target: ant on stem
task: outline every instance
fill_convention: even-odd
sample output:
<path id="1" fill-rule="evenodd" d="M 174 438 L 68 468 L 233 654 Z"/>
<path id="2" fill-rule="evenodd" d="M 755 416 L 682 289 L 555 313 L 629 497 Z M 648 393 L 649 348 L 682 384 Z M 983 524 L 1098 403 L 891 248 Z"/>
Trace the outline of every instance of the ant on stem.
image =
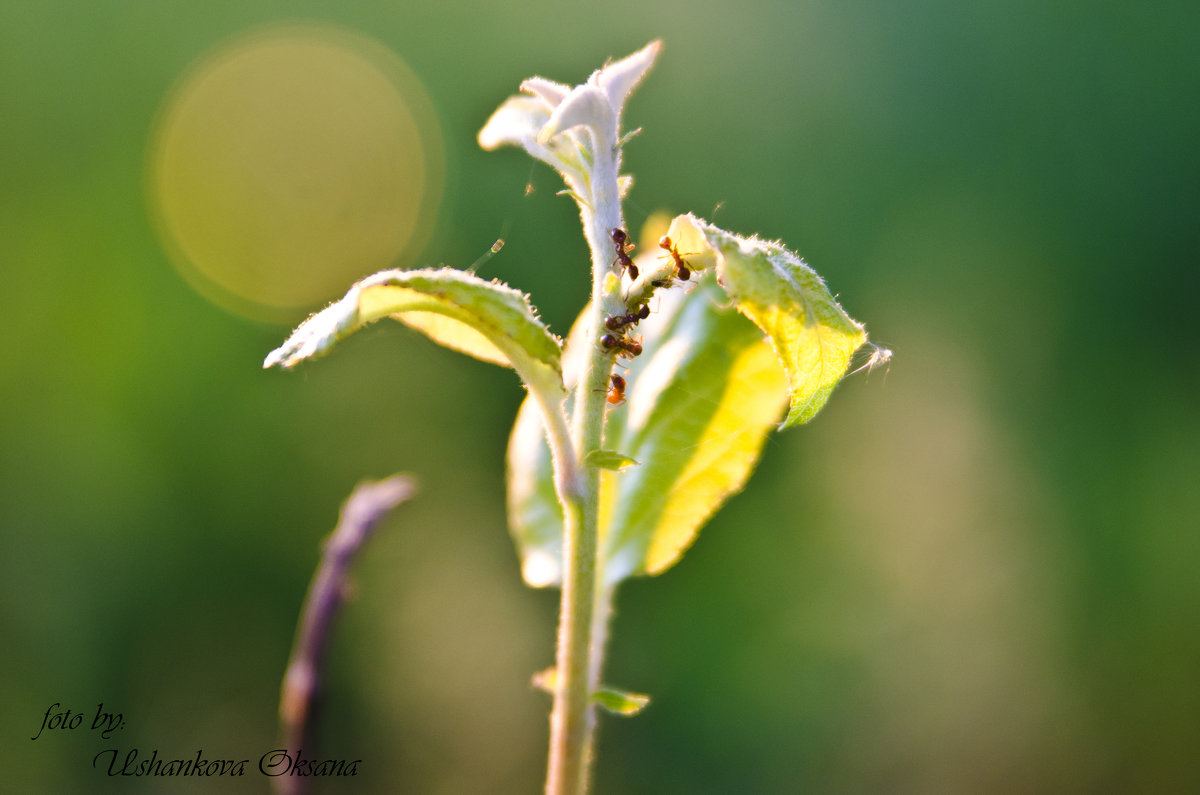
<path id="1" fill-rule="evenodd" d="M 676 273 L 681 281 L 687 281 L 690 279 L 691 271 L 687 261 L 681 256 L 672 240 L 669 236 L 663 236 L 659 242 L 659 246 L 668 252 L 674 261 Z"/>
<path id="2" fill-rule="evenodd" d="M 611 232 L 611 238 L 612 238 L 617 256 L 617 260 L 621 265 L 629 274 L 631 279 L 637 279 L 638 275 L 638 269 L 629 256 L 627 252 L 633 248 L 633 244 L 629 242 L 627 233 L 622 228 L 614 228 Z"/>
<path id="3" fill-rule="evenodd" d="M 642 345 L 640 341 L 636 339 L 628 339 L 610 334 L 604 334 L 600 340 L 601 344 L 606 351 L 610 351 L 616 348 L 621 349 L 617 356 L 624 356 L 628 358 L 636 357 L 642 353 Z"/>
<path id="4" fill-rule="evenodd" d="M 593 390 L 599 392 L 606 392 L 606 401 L 613 406 L 619 406 L 625 402 L 625 392 L 627 387 L 627 383 L 625 378 L 614 373 L 609 378 L 611 386 L 606 390 Z"/>
<path id="5" fill-rule="evenodd" d="M 636 325 L 641 319 L 645 319 L 650 315 L 650 310 L 648 305 L 643 304 L 637 311 L 622 315 L 618 315 L 610 316 L 605 319 L 605 325 L 608 329 L 616 331 L 621 329 L 629 325 Z"/>
<path id="6" fill-rule="evenodd" d="M 621 376 L 614 373 L 610 375 L 611 386 L 607 393 L 606 399 L 608 403 L 614 406 L 619 406 L 625 402 L 625 392 L 627 385 L 626 380 Z"/>

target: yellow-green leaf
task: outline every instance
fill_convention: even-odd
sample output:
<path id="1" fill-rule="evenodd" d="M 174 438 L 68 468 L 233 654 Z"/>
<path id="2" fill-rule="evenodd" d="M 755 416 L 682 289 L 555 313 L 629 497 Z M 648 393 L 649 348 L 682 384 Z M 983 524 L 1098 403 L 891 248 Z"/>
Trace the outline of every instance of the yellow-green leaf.
<path id="1" fill-rule="evenodd" d="M 607 450 L 596 450 L 586 455 L 583 463 L 587 466 L 594 466 L 599 468 L 619 472 L 641 463 L 630 457 L 615 451 Z"/>
<path id="2" fill-rule="evenodd" d="M 674 564 L 695 539 L 701 527 L 729 497 L 743 487 L 787 401 L 787 384 L 777 359 L 757 329 L 734 310 L 722 307 L 725 298 L 709 276 L 686 293 L 674 289 L 661 299 L 660 311 L 641 324 L 645 328 L 644 353 L 630 363 L 626 405 L 611 411 L 605 442 L 644 463 L 623 473 L 602 472 L 601 508 L 605 579 L 612 584 L 634 574 L 659 574 Z"/>
<path id="3" fill-rule="evenodd" d="M 610 713 L 624 717 L 632 717 L 642 712 L 652 699 L 649 695 L 627 691 L 605 686 L 592 693 L 591 700 L 598 706 Z"/>
<path id="4" fill-rule="evenodd" d="M 765 440 L 788 406 L 784 427 L 808 421 L 818 412 L 846 371 L 853 354 L 866 340 L 865 330 L 842 310 L 816 273 L 780 244 L 740 238 L 689 216 L 679 216 L 668 229 L 674 247 L 693 273 L 687 282 L 673 278 L 674 262 L 656 251 L 639 261 L 643 273 L 630 288 L 629 306 L 647 302 L 653 313 L 627 333 L 642 336 L 643 354 L 627 361 L 625 404 L 608 409 L 603 449 L 586 455 L 583 464 L 601 467 L 599 532 L 604 580 L 611 585 L 636 574 L 659 574 L 677 562 L 712 515 L 743 486 L 759 460 Z M 529 404 L 522 408 L 509 447 L 509 517 L 529 585 L 557 585 L 561 577 L 562 513 L 554 494 L 550 457 L 537 411 Z M 642 463 L 624 470 L 608 467 L 610 450 Z M 566 348 L 569 361 L 586 338 L 578 321 Z"/>
<path id="5" fill-rule="evenodd" d="M 591 694 L 591 701 L 607 712 L 624 717 L 632 717 L 643 711 L 652 698 L 648 695 L 624 690 L 606 685 L 602 686 Z M 557 668 L 552 666 L 534 674 L 531 681 L 533 687 L 544 692 L 553 694 L 558 683 Z"/>
<path id="6" fill-rule="evenodd" d="M 379 272 L 353 285 L 345 297 L 303 322 L 283 344 L 265 359 L 264 368 L 278 365 L 289 369 L 305 359 L 324 354 L 333 344 L 373 321 L 390 316 L 416 329 L 442 345 L 492 363 L 513 367 L 530 387 L 563 397 L 560 343 L 539 320 L 524 294 L 498 282 L 485 280 L 454 268 L 409 271 L 393 270 Z"/>
<path id="7" fill-rule="evenodd" d="M 604 445 L 642 463 L 635 467 L 601 472 L 600 531 L 605 582 L 615 583 L 637 574 L 658 574 L 676 562 L 714 512 L 745 483 L 787 401 L 787 382 L 775 354 L 754 325 L 725 304 L 727 299 L 709 276 L 686 292 L 674 288 L 655 300 L 656 311 L 639 325 L 643 338 L 643 354 L 628 363 L 626 404 L 609 408 Z M 520 412 L 509 444 L 509 519 L 527 583 L 534 586 L 558 585 L 561 575 L 562 513 L 555 497 L 549 454 L 537 407 L 528 399 Z M 566 351 L 570 359 L 581 336 L 573 332 Z M 607 458 L 606 450 L 591 454 Z"/>
<path id="8" fill-rule="evenodd" d="M 868 340 L 864 327 L 849 317 L 829 291 L 821 277 L 798 256 L 779 243 L 734 235 L 691 215 L 682 215 L 673 220 L 669 233 L 680 251 L 698 252 L 688 259 L 698 269 L 714 262 L 718 281 L 741 312 L 756 324 L 772 344 L 789 380 L 790 408 L 782 427 L 805 423 L 818 413 L 848 369 L 853 354 Z"/>

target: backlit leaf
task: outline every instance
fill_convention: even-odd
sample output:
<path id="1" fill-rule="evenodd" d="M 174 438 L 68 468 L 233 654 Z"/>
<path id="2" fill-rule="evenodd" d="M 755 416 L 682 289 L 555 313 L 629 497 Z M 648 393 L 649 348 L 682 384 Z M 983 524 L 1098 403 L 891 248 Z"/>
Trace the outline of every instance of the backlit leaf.
<path id="1" fill-rule="evenodd" d="M 624 717 L 631 717 L 641 713 L 650 702 L 651 698 L 648 694 L 636 693 L 606 686 L 592 693 L 591 700 L 598 706 L 610 713 Z"/>
<path id="2" fill-rule="evenodd" d="M 642 335 L 643 354 L 627 361 L 625 404 L 608 409 L 603 451 L 594 451 L 584 464 L 601 466 L 600 517 L 601 565 L 609 585 L 638 574 L 658 574 L 675 563 L 726 499 L 741 489 L 758 461 L 767 435 L 788 407 L 783 427 L 806 422 L 820 410 L 866 339 L 865 329 L 843 311 L 817 274 L 781 244 L 739 237 L 690 216 L 678 216 L 667 229 L 672 245 L 692 273 L 687 281 L 678 278 L 672 256 L 657 246 L 645 245 L 637 262 L 642 275 L 628 287 L 628 307 L 649 303 L 653 313 L 627 333 Z M 551 481 L 550 459 L 537 411 L 523 407 L 509 447 L 509 519 L 530 585 L 558 585 L 561 574 L 562 516 Z M 587 310 L 568 341 L 564 363 L 567 387 L 573 384 L 571 362 L 586 336 L 579 328 Z M 604 465 L 610 452 L 642 463 L 622 471 Z"/>
<path id="3" fill-rule="evenodd" d="M 822 279 L 802 259 L 779 243 L 739 237 L 688 214 L 674 219 L 669 233 L 680 251 L 697 251 L 689 260 L 700 269 L 714 262 L 718 281 L 743 315 L 751 319 L 770 340 L 789 379 L 790 408 L 783 427 L 804 423 L 817 414 L 848 369 L 853 354 L 868 340 L 863 326 L 849 317 L 831 294 Z"/>
<path id="4" fill-rule="evenodd" d="M 602 686 L 591 694 L 591 701 L 607 712 L 624 717 L 632 717 L 642 712 L 652 699 L 649 695 L 623 690 L 606 685 Z M 531 680 L 532 687 L 552 695 L 558 684 L 557 668 L 552 666 L 534 674 Z"/>
<path id="5" fill-rule="evenodd" d="M 626 455 L 611 450 L 597 450 L 585 456 L 584 464 L 613 471 L 622 471 L 630 467 L 638 465 L 640 462 Z"/>
<path id="6" fill-rule="evenodd" d="M 623 473 L 602 472 L 601 515 L 606 580 L 612 584 L 634 574 L 659 574 L 674 564 L 693 541 L 703 525 L 728 498 L 742 488 L 758 460 L 767 435 L 776 425 L 787 399 L 787 384 L 776 357 L 757 329 L 734 310 L 720 305 L 725 299 L 710 276 L 684 294 L 681 290 L 668 291 L 658 312 L 644 323 L 644 353 L 630 363 L 626 405 L 611 411 L 604 443 L 644 463 Z"/>
<path id="7" fill-rule="evenodd" d="M 643 354 L 628 363 L 626 404 L 609 408 L 604 448 L 643 463 L 621 471 L 601 472 L 601 542 L 605 581 L 611 584 L 637 574 L 657 574 L 671 566 L 695 538 L 700 528 L 729 496 L 741 489 L 757 462 L 767 435 L 779 419 L 787 400 L 787 383 L 775 354 L 756 327 L 731 308 L 722 308 L 725 297 L 710 276 L 686 292 L 673 288 L 655 300 L 658 309 L 642 322 Z M 509 446 L 509 515 L 527 583 L 537 586 L 560 584 L 562 516 L 553 488 L 549 454 L 536 405 L 527 400 L 519 415 Z M 571 362 L 583 337 L 578 324 L 567 344 L 567 384 L 573 382 Z"/>
<path id="8" fill-rule="evenodd" d="M 411 271 L 391 270 L 377 273 L 355 284 L 345 297 L 303 322 L 283 344 L 265 359 L 264 368 L 278 365 L 289 369 L 303 360 L 323 354 L 338 341 L 377 319 L 390 316 L 416 329 L 442 345 L 492 363 L 513 367 L 529 386 L 563 397 L 560 343 L 541 322 L 523 294 L 501 283 L 487 281 L 457 269 L 444 268 Z"/>

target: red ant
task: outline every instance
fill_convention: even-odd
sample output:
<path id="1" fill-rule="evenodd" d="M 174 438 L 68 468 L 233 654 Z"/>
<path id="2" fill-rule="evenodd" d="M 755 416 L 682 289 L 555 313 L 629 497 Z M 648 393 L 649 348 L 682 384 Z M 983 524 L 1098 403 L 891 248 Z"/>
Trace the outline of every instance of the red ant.
<path id="1" fill-rule="evenodd" d="M 622 405 L 625 401 L 625 392 L 627 384 L 625 380 L 622 376 L 615 374 L 611 374 L 610 377 L 611 386 L 607 393 L 607 402 L 615 406 Z"/>
<path id="2" fill-rule="evenodd" d="M 679 279 L 683 281 L 689 280 L 691 272 L 687 262 L 679 253 L 670 236 L 663 236 L 659 242 L 659 246 L 667 251 L 674 261 L 676 271 Z"/>
<path id="3" fill-rule="evenodd" d="M 637 311 L 624 315 L 618 315 L 610 316 L 605 319 L 605 325 L 608 329 L 616 331 L 626 326 L 637 324 L 641 319 L 645 319 L 649 316 L 650 312 L 648 305 L 643 304 Z"/>
<path id="4" fill-rule="evenodd" d="M 614 228 L 611 232 L 611 237 L 614 243 L 617 259 L 621 265 L 629 274 L 631 279 L 637 279 L 638 275 L 638 269 L 628 254 L 628 250 L 632 250 L 633 246 L 629 241 L 627 233 L 622 228 Z"/>
<path id="5" fill-rule="evenodd" d="M 628 339 L 610 334 L 606 334 L 601 337 L 600 342 L 606 351 L 610 351 L 615 348 L 620 348 L 622 352 L 617 355 L 624 355 L 628 357 L 634 357 L 642 354 L 642 346 L 640 341 Z"/>
<path id="6" fill-rule="evenodd" d="M 610 374 L 610 380 L 611 386 L 606 390 L 595 390 L 599 392 L 607 392 L 606 397 L 607 402 L 613 406 L 617 406 L 625 403 L 625 391 L 627 387 L 627 382 L 622 376 L 615 374 Z"/>

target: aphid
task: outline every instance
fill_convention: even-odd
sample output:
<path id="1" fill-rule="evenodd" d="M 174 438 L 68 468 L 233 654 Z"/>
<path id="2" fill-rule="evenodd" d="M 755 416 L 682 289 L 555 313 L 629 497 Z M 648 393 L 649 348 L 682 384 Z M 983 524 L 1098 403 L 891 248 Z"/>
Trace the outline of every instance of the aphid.
<path id="1" fill-rule="evenodd" d="M 642 319 L 646 319 L 650 313 L 648 305 L 643 304 L 639 309 L 634 312 L 624 315 L 620 315 L 610 316 L 605 319 L 605 326 L 611 330 L 619 330 L 629 325 L 635 325 Z"/>
<path id="2" fill-rule="evenodd" d="M 620 264 L 629 274 L 631 279 L 637 279 L 639 273 L 638 269 L 629 256 L 627 252 L 634 247 L 629 241 L 627 233 L 622 228 L 614 228 L 611 232 L 611 237 L 614 243 L 617 259 Z"/>
<path id="3" fill-rule="evenodd" d="M 628 339 L 610 334 L 606 334 L 601 337 L 600 343 L 606 351 L 610 351 L 615 348 L 621 349 L 622 353 L 617 354 L 632 357 L 640 355 L 642 351 L 642 346 L 640 341 L 635 339 Z"/>
<path id="4" fill-rule="evenodd" d="M 870 355 L 865 363 L 846 375 L 852 375 L 864 369 L 871 371 L 878 366 L 888 364 L 893 355 L 891 350 L 872 343 L 868 343 L 873 349 Z"/>
<path id="5" fill-rule="evenodd" d="M 689 280 L 691 272 L 690 268 L 686 260 L 681 256 L 673 242 L 669 236 L 663 236 L 659 242 L 659 246 L 667 251 L 674 261 L 675 269 L 679 279 L 683 281 Z"/>
<path id="6" fill-rule="evenodd" d="M 622 376 L 615 374 L 611 374 L 610 379 L 611 385 L 607 393 L 607 402 L 615 406 L 625 403 L 625 392 L 627 384 L 625 380 Z"/>

